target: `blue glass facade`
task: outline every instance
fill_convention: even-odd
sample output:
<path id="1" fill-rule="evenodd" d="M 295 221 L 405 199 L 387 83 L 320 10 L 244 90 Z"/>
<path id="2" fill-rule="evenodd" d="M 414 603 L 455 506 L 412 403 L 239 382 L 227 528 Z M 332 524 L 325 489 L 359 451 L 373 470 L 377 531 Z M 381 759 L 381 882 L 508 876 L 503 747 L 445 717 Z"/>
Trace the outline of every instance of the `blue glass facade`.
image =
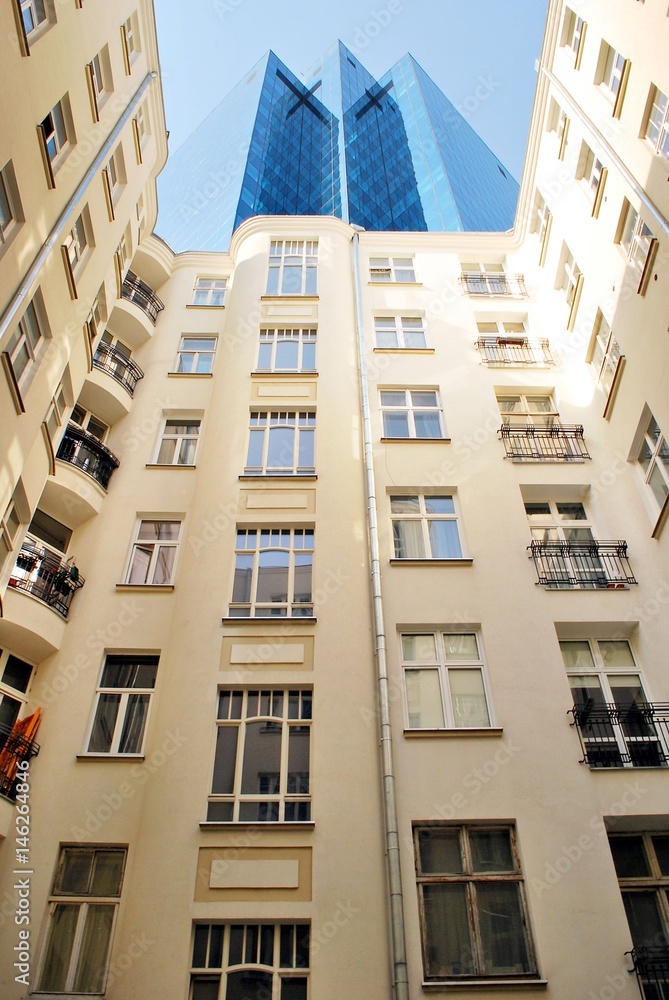
<path id="1" fill-rule="evenodd" d="M 505 230 L 512 226 L 519 186 L 411 55 L 404 56 L 380 81 L 376 81 L 340 41 L 327 52 L 302 82 L 270 51 L 170 158 L 158 181 L 160 211 L 156 231 L 176 250 L 226 250 L 235 227 L 251 215 L 334 215 L 372 230 L 424 231 Z"/>

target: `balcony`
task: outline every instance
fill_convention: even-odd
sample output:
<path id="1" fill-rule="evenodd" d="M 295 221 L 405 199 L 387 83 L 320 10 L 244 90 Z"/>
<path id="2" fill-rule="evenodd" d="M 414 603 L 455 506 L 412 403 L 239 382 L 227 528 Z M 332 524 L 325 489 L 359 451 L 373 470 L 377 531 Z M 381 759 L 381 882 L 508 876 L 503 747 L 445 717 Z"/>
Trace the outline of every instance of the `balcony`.
<path id="1" fill-rule="evenodd" d="M 666 750 L 669 733 L 669 704 L 639 703 L 627 706 L 588 703 L 573 708 L 570 712 L 579 735 L 583 754 L 582 762 L 587 763 L 591 769 L 644 767 L 667 767 L 669 763 Z"/>
<path id="2" fill-rule="evenodd" d="M 522 337 L 515 338 L 511 337 L 482 336 L 477 340 L 476 345 L 481 355 L 482 363 L 492 367 L 517 366 L 541 366 L 554 364 L 548 339 L 532 340 Z"/>
<path id="3" fill-rule="evenodd" d="M 93 361 L 94 367 L 107 373 L 119 383 L 132 398 L 138 381 L 144 377 L 144 373 L 134 361 L 115 347 L 101 342 L 98 346 Z"/>
<path id="4" fill-rule="evenodd" d="M 460 280 L 465 291 L 468 295 L 491 296 L 522 297 L 527 295 L 524 275 L 489 272 L 471 272 L 461 272 Z"/>
<path id="5" fill-rule="evenodd" d="M 629 585 L 637 583 L 630 566 L 627 554 L 627 543 L 623 541 L 597 541 L 593 540 L 573 541 L 542 541 L 534 540 L 527 550 L 534 561 L 538 577 L 538 584 L 548 589 L 627 589 Z"/>
<path id="6" fill-rule="evenodd" d="M 66 430 L 57 452 L 57 458 L 74 466 L 93 478 L 103 489 L 107 490 L 111 476 L 120 463 L 116 456 L 91 434 L 71 423 Z"/>
<path id="7" fill-rule="evenodd" d="M 164 309 L 164 305 L 155 292 L 132 271 L 128 271 L 122 285 L 122 298 L 137 305 L 145 314 L 155 326 L 159 313 Z"/>
<path id="8" fill-rule="evenodd" d="M 630 953 L 642 997 L 646 1000 L 669 1000 L 669 946 L 640 947 L 634 948 Z"/>
<path id="9" fill-rule="evenodd" d="M 33 596 L 59 614 L 63 619 L 67 619 L 70 606 L 75 592 L 83 586 L 85 582 L 75 565 L 62 561 L 58 554 L 41 544 L 38 540 L 28 537 L 22 545 L 9 581 L 9 587 Z"/>
<path id="10" fill-rule="evenodd" d="M 509 423 L 502 426 L 499 433 L 504 444 L 506 456 L 514 461 L 582 461 L 590 458 L 583 438 L 584 430 L 582 425 L 565 425 L 555 422 L 550 427 L 521 423 Z"/>
<path id="11" fill-rule="evenodd" d="M 20 775 L 17 775 L 17 765 L 39 754 L 40 746 L 34 739 L 25 736 L 18 727 L 9 727 L 0 723 L 0 794 L 13 800 L 15 796 L 15 785 L 20 779 Z"/>

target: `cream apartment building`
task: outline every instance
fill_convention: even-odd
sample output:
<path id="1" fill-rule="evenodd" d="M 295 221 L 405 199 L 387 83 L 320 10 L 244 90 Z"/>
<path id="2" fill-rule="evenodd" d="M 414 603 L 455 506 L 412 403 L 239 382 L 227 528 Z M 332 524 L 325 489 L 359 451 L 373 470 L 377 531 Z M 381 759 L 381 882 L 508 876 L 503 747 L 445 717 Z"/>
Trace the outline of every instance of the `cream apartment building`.
<path id="1" fill-rule="evenodd" d="M 669 995 L 668 682 L 665 653 L 669 639 L 667 313 L 669 18 L 661 0 L 550 3 L 516 226 L 509 234 L 371 233 L 325 217 L 255 217 L 238 227 L 228 253 L 174 253 L 155 235 L 155 176 L 166 156 L 152 6 L 111 12 L 85 0 L 83 9 L 57 4 L 25 37 L 17 29 L 37 3 L 5 11 L 13 75 L 24 73 L 33 106 L 12 108 L 1 175 L 9 211 L 0 256 L 3 297 L 3 612 L 0 629 L 3 740 L 0 856 L 3 996 L 278 1000 L 540 994 L 556 1000 L 662 999 Z M 73 36 L 82 62 L 54 66 Z M 106 121 L 84 156 L 84 136 Z"/>

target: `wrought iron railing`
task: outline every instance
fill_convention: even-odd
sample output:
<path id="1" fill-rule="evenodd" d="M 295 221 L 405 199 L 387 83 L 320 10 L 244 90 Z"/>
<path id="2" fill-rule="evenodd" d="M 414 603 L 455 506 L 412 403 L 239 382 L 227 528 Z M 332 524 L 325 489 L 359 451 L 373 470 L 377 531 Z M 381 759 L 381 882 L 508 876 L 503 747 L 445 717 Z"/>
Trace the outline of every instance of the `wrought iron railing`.
<path id="1" fill-rule="evenodd" d="M 56 553 L 44 546 L 37 540 L 27 538 L 22 545 L 9 581 L 9 586 L 32 595 L 60 614 L 63 618 L 67 618 L 73 594 L 85 584 L 76 566 L 62 561 Z"/>
<path id="2" fill-rule="evenodd" d="M 132 271 L 128 271 L 122 285 L 122 298 L 132 302 L 142 309 L 155 326 L 159 314 L 164 308 L 164 304 L 149 285 L 144 282 Z"/>
<path id="3" fill-rule="evenodd" d="M 500 433 L 505 449 L 506 457 L 516 461 L 530 460 L 539 461 L 570 461 L 590 459 L 584 440 L 584 430 L 582 425 L 567 425 L 556 422 L 549 427 L 523 423 L 508 423 L 501 426 Z"/>
<path id="4" fill-rule="evenodd" d="M 112 474 L 120 464 L 116 456 L 93 435 L 71 423 L 67 428 L 59 446 L 56 457 L 75 466 L 92 477 L 103 489 L 107 490 Z"/>
<path id="5" fill-rule="evenodd" d="M 641 993 L 645 1000 L 669 1000 L 669 946 L 636 947 L 630 953 Z"/>
<path id="6" fill-rule="evenodd" d="M 27 738 L 10 727 L 4 724 L 0 724 L 0 794 L 10 798 L 15 798 L 15 785 L 22 778 L 17 773 L 17 765 L 37 755 L 41 746 L 34 740 Z"/>
<path id="7" fill-rule="evenodd" d="M 549 589 L 626 589 L 628 585 L 637 583 L 630 566 L 627 554 L 627 543 L 621 540 L 613 541 L 544 541 L 534 540 L 527 549 L 535 564 L 539 584 Z"/>
<path id="8" fill-rule="evenodd" d="M 488 295 L 523 296 L 527 295 L 524 274 L 512 274 L 488 272 L 462 272 L 461 281 L 466 292 L 471 295 Z"/>
<path id="9" fill-rule="evenodd" d="M 93 361 L 95 367 L 109 374 L 125 388 L 132 397 L 138 381 L 144 377 L 143 371 L 133 360 L 115 347 L 102 342 L 97 347 Z"/>
<path id="10" fill-rule="evenodd" d="M 573 708 L 570 713 L 578 733 L 583 753 L 582 761 L 594 769 L 629 767 L 665 767 L 669 765 L 667 753 L 669 734 L 669 704 L 638 703 L 627 706 L 588 703 Z"/>
<path id="11" fill-rule="evenodd" d="M 481 354 L 482 363 L 492 366 L 519 365 L 552 365 L 554 361 L 550 351 L 550 345 L 548 339 L 532 340 L 523 337 L 509 338 L 490 336 L 484 336 L 477 339 L 477 347 Z"/>

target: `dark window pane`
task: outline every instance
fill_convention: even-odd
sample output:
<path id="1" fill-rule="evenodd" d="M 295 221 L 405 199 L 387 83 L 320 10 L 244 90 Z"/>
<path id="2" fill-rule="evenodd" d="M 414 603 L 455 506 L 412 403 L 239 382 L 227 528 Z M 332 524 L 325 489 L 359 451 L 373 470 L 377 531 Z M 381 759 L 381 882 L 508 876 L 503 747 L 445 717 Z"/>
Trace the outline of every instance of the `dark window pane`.
<path id="1" fill-rule="evenodd" d="M 669 875 L 669 836 L 664 835 L 660 836 L 653 836 L 652 841 L 655 851 L 659 867 L 662 875 Z"/>
<path id="2" fill-rule="evenodd" d="M 285 978 L 281 980 L 281 991 L 280 1000 L 307 1000 L 307 981 L 306 977 L 297 977 L 293 978 Z"/>
<path id="3" fill-rule="evenodd" d="M 231 822 L 233 819 L 233 802 L 215 802 L 213 801 L 209 803 L 207 811 L 207 822 Z"/>
<path id="4" fill-rule="evenodd" d="M 191 1000 L 218 1000 L 219 992 L 220 977 L 215 977 L 193 976 L 192 981 Z"/>
<path id="5" fill-rule="evenodd" d="M 425 930 L 426 936 L 425 944 L 428 976 L 438 977 L 474 974 L 475 970 L 465 886 L 460 884 L 429 884 L 424 887 Z"/>
<path id="6" fill-rule="evenodd" d="M 469 836 L 472 859 L 473 871 L 478 873 L 514 871 L 516 866 L 514 861 L 509 830 L 471 830 Z"/>
<path id="7" fill-rule="evenodd" d="M 27 690 L 33 668 L 29 665 L 15 656 L 10 654 L 6 663 L 2 678 L 3 683 L 21 692 L 26 692 Z"/>
<path id="8" fill-rule="evenodd" d="M 519 885 L 512 883 L 490 883 L 476 885 L 478 916 L 484 955 L 484 972 L 488 975 L 502 975 L 519 974 L 531 971 L 531 967 L 521 907 Z"/>
<path id="9" fill-rule="evenodd" d="M 86 894 L 89 888 L 89 882 L 93 864 L 94 852 L 89 849 L 65 848 L 63 854 L 61 869 L 54 889 L 55 893 L 75 893 L 79 895 Z"/>
<path id="10" fill-rule="evenodd" d="M 610 837 L 610 846 L 618 878 L 642 877 L 651 875 L 643 845 L 643 838 L 639 835 L 629 837 Z"/>
<path id="11" fill-rule="evenodd" d="M 243 794 L 269 794 L 263 788 L 264 780 L 262 775 L 269 773 L 278 775 L 280 771 L 281 739 L 281 727 L 261 722 L 251 722 L 246 724 L 246 730 L 241 790 Z"/>
<path id="12" fill-rule="evenodd" d="M 459 830 L 440 829 L 439 828 L 420 830 L 418 839 L 421 872 L 432 874 L 457 874 L 463 871 L 460 847 Z"/>
<path id="13" fill-rule="evenodd" d="M 265 1000 L 272 996 L 272 974 L 253 970 L 228 973 L 225 1000 Z"/>
<path id="14" fill-rule="evenodd" d="M 667 945 L 667 937 L 664 930 L 659 909 L 657 894 L 653 891 L 642 891 L 638 892 L 623 892 L 623 899 L 634 947 L 649 947 L 658 946 L 663 947 Z"/>
<path id="15" fill-rule="evenodd" d="M 243 964 L 244 925 L 232 925 L 230 929 L 230 938 L 228 964 L 231 966 Z"/>
<path id="16" fill-rule="evenodd" d="M 192 965 L 195 968 L 206 968 L 207 947 L 209 932 L 209 925 L 197 925 L 195 928 Z"/>
<path id="17" fill-rule="evenodd" d="M 125 855 L 125 851 L 115 850 L 106 851 L 98 849 L 95 853 L 91 882 L 90 892 L 91 896 L 118 896 L 120 892 Z"/>
<path id="18" fill-rule="evenodd" d="M 220 968 L 222 965 L 223 935 L 224 929 L 222 925 L 212 925 L 210 928 L 210 944 L 208 966 L 210 968 Z"/>
<path id="19" fill-rule="evenodd" d="M 212 794 L 231 794 L 233 791 L 237 748 L 238 730 L 237 726 L 218 726 L 212 789 Z"/>
<path id="20" fill-rule="evenodd" d="M 282 925 L 280 929 L 280 968 L 293 968 L 293 955 L 294 935 L 295 929 L 294 925 Z"/>

